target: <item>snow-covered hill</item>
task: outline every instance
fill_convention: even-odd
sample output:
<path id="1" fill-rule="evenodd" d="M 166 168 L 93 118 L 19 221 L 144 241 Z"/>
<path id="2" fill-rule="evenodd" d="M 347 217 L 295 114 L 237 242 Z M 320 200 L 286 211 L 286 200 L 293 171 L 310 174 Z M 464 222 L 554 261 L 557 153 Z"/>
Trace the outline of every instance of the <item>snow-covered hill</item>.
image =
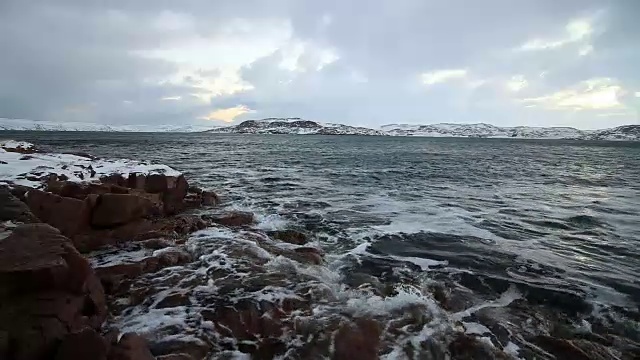
<path id="1" fill-rule="evenodd" d="M 92 123 L 68 122 L 63 123 L 44 121 L 39 121 L 20 119 L 12 119 L 0 118 L 0 130 L 33 131 L 76 131 L 99 132 L 200 132 L 215 128 L 212 126 L 182 125 L 107 125 Z"/>
<path id="2" fill-rule="evenodd" d="M 609 129 L 599 130 L 591 133 L 585 136 L 585 139 L 594 140 L 610 140 L 633 141 L 640 141 L 640 125 L 627 125 Z"/>
<path id="3" fill-rule="evenodd" d="M 640 141 L 640 125 L 627 125 L 609 129 L 595 130 L 581 130 L 569 127 L 530 127 L 526 126 L 508 127 L 500 127 L 486 123 L 468 124 L 460 124 L 446 123 L 417 125 L 413 124 L 395 124 L 383 125 L 379 129 L 375 129 L 331 123 L 324 123 L 296 118 L 270 118 L 259 120 L 248 120 L 236 125 L 222 127 L 190 125 L 104 125 L 92 123 L 80 123 L 76 122 L 60 123 L 51 122 L 0 118 L 0 130 L 64 131 L 82 131 L 131 132 L 198 132 L 221 133 L 258 134 L 332 135 L 355 135 L 437 137 L 507 138 L 542 139 L 612 140 Z"/>
<path id="4" fill-rule="evenodd" d="M 386 135 L 384 132 L 368 128 L 360 127 L 356 127 L 340 124 L 323 123 L 295 118 L 270 118 L 259 120 L 248 120 L 234 126 L 213 129 L 208 131 L 212 133 L 228 133 L 251 134 L 284 134 L 307 135 Z"/>
<path id="5" fill-rule="evenodd" d="M 500 127 L 484 123 L 472 124 L 461 124 L 441 123 L 439 124 L 422 125 L 396 124 L 385 125 L 380 128 L 389 135 L 400 136 L 450 137 L 502 138 L 521 138 L 544 139 L 579 139 L 584 137 L 591 133 L 591 132 L 568 127 L 529 127 L 525 126 L 511 127 Z"/>

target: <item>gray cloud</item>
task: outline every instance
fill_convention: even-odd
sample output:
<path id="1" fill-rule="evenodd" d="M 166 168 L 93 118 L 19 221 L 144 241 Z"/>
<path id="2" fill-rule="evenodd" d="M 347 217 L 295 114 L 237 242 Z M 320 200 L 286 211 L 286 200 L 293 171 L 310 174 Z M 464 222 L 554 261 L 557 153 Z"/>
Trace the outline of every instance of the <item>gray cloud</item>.
<path id="1" fill-rule="evenodd" d="M 0 3 L 0 117 L 108 123 L 150 123 L 167 124 L 202 123 L 217 110 L 242 106 L 254 111 L 239 115 L 235 120 L 273 116 L 299 116 L 319 120 L 372 126 L 393 122 L 489 122 L 497 124 L 566 125 L 581 127 L 602 127 L 638 121 L 638 99 L 634 94 L 640 90 L 640 46 L 635 38 L 640 29 L 634 16 L 640 9 L 635 0 L 607 1 L 584 0 L 515 2 L 507 0 L 472 2 L 460 0 L 441 2 L 417 0 L 356 2 L 279 0 L 267 2 L 256 0 L 237 2 L 196 0 L 118 1 L 107 2 L 95 0 L 27 1 L 10 0 Z M 603 90 L 580 85 L 588 80 L 605 78 Z M 423 82 L 425 72 L 438 81 Z M 519 86 L 509 86 L 516 78 Z"/>

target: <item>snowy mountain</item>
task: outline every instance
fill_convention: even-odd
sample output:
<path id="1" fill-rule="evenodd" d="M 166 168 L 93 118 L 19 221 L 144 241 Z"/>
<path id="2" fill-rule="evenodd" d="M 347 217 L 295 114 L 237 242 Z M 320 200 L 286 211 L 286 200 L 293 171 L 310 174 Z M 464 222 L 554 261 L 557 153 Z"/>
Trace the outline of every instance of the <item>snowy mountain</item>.
<path id="1" fill-rule="evenodd" d="M 585 136 L 584 138 L 590 140 L 611 140 L 634 141 L 640 141 L 640 125 L 626 125 L 610 129 L 599 130 L 591 133 Z"/>
<path id="2" fill-rule="evenodd" d="M 39 121 L 20 119 L 12 119 L 0 118 L 0 130 L 33 131 L 76 131 L 99 132 L 199 132 L 209 130 L 213 126 L 181 125 L 107 125 L 92 123 L 69 122 L 63 123 L 44 121 Z"/>
<path id="3" fill-rule="evenodd" d="M 322 123 L 306 120 L 299 118 L 268 118 L 260 120 L 248 120 L 234 126 L 218 128 L 206 131 L 212 133 L 228 133 L 251 134 L 284 134 L 307 135 L 386 135 L 384 132 L 372 129 L 361 127 L 356 127 L 340 124 Z"/>
<path id="4" fill-rule="evenodd" d="M 591 132 L 568 127 L 529 127 L 525 126 L 511 127 L 500 127 L 484 123 L 472 124 L 461 124 L 442 123 L 438 124 L 424 125 L 396 124 L 385 125 L 380 128 L 389 135 L 398 136 L 450 137 L 502 138 L 521 138 L 544 139 L 578 139 L 583 138 L 591 133 Z"/>

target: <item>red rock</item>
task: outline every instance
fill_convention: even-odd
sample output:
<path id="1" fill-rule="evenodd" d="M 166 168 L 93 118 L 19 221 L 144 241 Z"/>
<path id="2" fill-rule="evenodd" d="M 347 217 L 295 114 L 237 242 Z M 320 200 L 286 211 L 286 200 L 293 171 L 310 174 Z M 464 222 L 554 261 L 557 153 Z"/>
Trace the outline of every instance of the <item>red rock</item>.
<path id="1" fill-rule="evenodd" d="M 131 173 L 128 178 L 127 181 L 127 187 L 131 188 L 132 189 L 144 190 L 145 189 L 146 179 L 147 178 L 145 175 L 137 173 Z"/>
<path id="2" fill-rule="evenodd" d="M 117 343 L 113 345 L 109 354 L 108 360 L 155 360 L 155 357 L 151 353 L 147 341 L 139 335 L 132 333 L 125 333 Z"/>
<path id="3" fill-rule="evenodd" d="M 89 359 L 96 360 L 106 360 L 108 353 L 108 345 L 102 337 L 94 330 L 90 328 L 85 328 L 78 332 L 67 335 L 57 349 L 55 360 L 85 360 Z"/>
<path id="4" fill-rule="evenodd" d="M 79 254 L 68 238 L 62 236 L 58 230 L 46 224 L 25 224 L 17 227 L 12 234 L 0 242 L 0 312 L 0 334 L 6 334 L 14 359 L 30 359 L 53 358 L 57 344 L 70 333 L 77 332 L 87 327 L 98 329 L 106 317 L 106 307 L 103 289 L 86 259 Z"/>
<path id="5" fill-rule="evenodd" d="M 297 245 L 305 245 L 308 241 L 307 237 L 304 233 L 294 230 L 281 230 L 277 231 L 273 231 L 268 233 L 270 237 L 289 243 Z"/>
<path id="6" fill-rule="evenodd" d="M 511 359 L 508 355 L 501 351 L 480 341 L 474 336 L 464 334 L 460 334 L 449 344 L 448 348 L 452 358 L 458 360 L 494 360 L 499 359 L 504 360 Z"/>
<path id="7" fill-rule="evenodd" d="M 359 359 L 363 360 L 374 359 L 378 359 L 378 353 L 380 346 L 381 329 L 379 323 L 371 319 L 358 319 L 353 323 L 344 324 L 338 331 L 334 340 L 335 350 L 333 359 L 340 360 L 348 360 Z"/>
<path id="8" fill-rule="evenodd" d="M 164 193 L 169 189 L 175 187 L 175 181 L 176 181 L 175 177 L 167 176 L 163 174 L 151 174 L 146 177 L 145 182 L 145 191 L 151 193 Z"/>
<path id="9" fill-rule="evenodd" d="M 108 193 L 100 196 L 93 210 L 91 220 L 91 225 L 98 228 L 113 227 L 125 224 L 141 218 L 150 214 L 155 205 L 148 199 L 136 195 L 124 194 L 114 194 Z"/>
<path id="10" fill-rule="evenodd" d="M 63 197 L 38 190 L 30 190 L 27 195 L 27 204 L 34 215 L 42 221 L 58 229 L 65 235 L 70 237 L 83 230 L 88 228 L 91 211 L 90 204 L 78 199 Z"/>
<path id="11" fill-rule="evenodd" d="M 220 201 L 218 196 L 215 192 L 211 191 L 204 191 L 201 193 L 202 201 L 202 205 L 207 206 L 213 206 L 217 205 Z"/>
<path id="12" fill-rule="evenodd" d="M 322 252 L 318 249 L 310 247 L 300 247 L 294 249 L 294 252 L 301 256 L 308 262 L 315 265 L 319 265 L 322 264 L 323 260 Z"/>
<path id="13" fill-rule="evenodd" d="M 127 184 L 127 180 L 125 180 L 121 174 L 112 174 L 110 175 L 101 177 L 100 180 L 103 184 L 108 184 L 122 186 L 126 186 Z"/>
<path id="14" fill-rule="evenodd" d="M 232 212 L 228 213 L 219 215 L 214 215 L 209 217 L 210 220 L 216 223 L 227 226 L 236 227 L 249 225 L 255 222 L 254 214 L 246 212 Z"/>
<path id="15" fill-rule="evenodd" d="M 163 198 L 164 204 L 164 212 L 169 215 L 177 213 L 181 211 L 185 208 L 184 199 L 187 194 L 189 185 L 184 176 L 180 175 L 174 180 L 169 182 L 169 186 L 164 192 Z M 171 179 L 169 176 L 167 179 Z"/>
<path id="16" fill-rule="evenodd" d="M 38 220 L 31 212 L 28 206 L 17 198 L 6 188 L 0 187 L 0 221 L 11 221 L 14 223 L 29 223 L 38 222 Z"/>
<path id="17" fill-rule="evenodd" d="M 558 359 L 587 360 L 612 360 L 616 359 L 606 348 L 605 346 L 585 340 L 570 340 L 541 335 L 534 338 L 532 342 L 539 346 L 546 351 L 553 355 Z"/>

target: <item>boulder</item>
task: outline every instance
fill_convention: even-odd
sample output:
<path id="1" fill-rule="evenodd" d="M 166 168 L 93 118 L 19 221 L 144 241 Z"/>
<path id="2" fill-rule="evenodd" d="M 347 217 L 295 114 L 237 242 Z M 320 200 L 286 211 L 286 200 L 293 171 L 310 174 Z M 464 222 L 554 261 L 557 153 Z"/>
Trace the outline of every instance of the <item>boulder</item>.
<path id="1" fill-rule="evenodd" d="M 68 238 L 62 236 L 58 230 L 46 224 L 26 224 L 16 227 L 11 235 L 0 241 L 0 308 L 0 334 L 7 339 L 13 359 L 37 359 L 52 358 L 56 355 L 57 346 L 68 334 L 78 332 L 85 328 L 99 329 L 106 317 L 106 307 L 104 291 L 87 260 L 78 253 Z"/>
<path id="2" fill-rule="evenodd" d="M 109 353 L 108 360 L 155 360 L 155 358 L 150 351 L 147 341 L 139 335 L 132 333 L 125 333 L 117 343 L 113 344 Z"/>
<path id="3" fill-rule="evenodd" d="M 553 355 L 558 359 L 587 360 L 614 360 L 618 358 L 614 356 L 607 350 L 606 346 L 585 340 L 570 340 L 541 335 L 533 339 L 533 343 Z"/>
<path id="4" fill-rule="evenodd" d="M 101 177 L 100 180 L 103 184 L 108 184 L 121 186 L 125 187 L 128 183 L 128 180 L 125 180 L 121 174 L 112 174 L 110 175 Z"/>
<path id="5" fill-rule="evenodd" d="M 352 323 L 347 323 L 340 327 L 335 336 L 334 342 L 335 346 L 335 350 L 333 359 L 340 360 L 345 360 L 360 359 L 364 360 L 373 359 L 378 359 L 378 355 L 380 344 L 381 329 L 378 322 L 371 319 L 362 318 L 356 320 Z"/>
<path id="6" fill-rule="evenodd" d="M 277 231 L 272 231 L 267 234 L 271 237 L 285 242 L 297 245 L 305 245 L 308 241 L 307 237 L 304 233 L 294 230 L 279 230 Z"/>
<path id="7" fill-rule="evenodd" d="M 105 340 L 94 329 L 88 328 L 81 329 L 81 331 L 67 335 L 61 343 L 57 350 L 55 360 L 85 360 L 89 359 L 100 360 L 107 360 L 108 352 L 108 345 Z"/>
<path id="8" fill-rule="evenodd" d="M 146 176 L 143 174 L 136 173 L 132 173 L 128 175 L 127 183 L 127 187 L 132 189 L 143 190 L 145 189 L 146 183 Z"/>
<path id="9" fill-rule="evenodd" d="M 28 206 L 13 195 L 8 188 L 0 187 L 0 221 L 10 221 L 16 223 L 29 223 L 38 222 L 38 220 L 31 212 Z"/>
<path id="10" fill-rule="evenodd" d="M 27 204 L 34 215 L 42 221 L 58 229 L 66 236 L 70 237 L 88 228 L 91 215 L 91 205 L 87 202 L 78 199 L 60 196 L 38 190 L 32 190 L 27 193 Z"/>
<path id="11" fill-rule="evenodd" d="M 174 186 L 167 188 L 164 192 L 163 198 L 164 206 L 164 210 L 165 214 L 170 215 L 175 214 L 185 209 L 184 200 L 187 194 L 189 185 L 184 176 L 180 174 L 174 181 L 168 182 Z"/>
<path id="12" fill-rule="evenodd" d="M 322 252 L 318 249 L 310 247 L 300 247 L 293 250 L 298 255 L 292 258 L 301 262 L 306 262 L 315 265 L 320 265 L 323 261 L 323 257 Z"/>
<path id="13" fill-rule="evenodd" d="M 460 334 L 449 344 L 448 348 L 452 359 L 461 360 L 494 360 L 498 359 L 507 360 L 511 358 L 510 356 L 490 345 L 482 342 L 473 336 L 465 334 Z"/>
<path id="14" fill-rule="evenodd" d="M 215 192 L 211 191 L 203 191 L 201 194 L 202 202 L 201 200 L 202 205 L 207 206 L 213 206 L 218 205 L 220 201 L 218 196 Z"/>
<path id="15" fill-rule="evenodd" d="M 253 214 L 248 212 L 233 212 L 229 213 L 208 216 L 208 219 L 215 223 L 217 223 L 225 226 L 236 227 L 249 225 L 255 222 L 255 218 Z"/>
<path id="16" fill-rule="evenodd" d="M 154 205 L 152 201 L 146 198 L 140 196 L 128 194 L 119 194 L 107 193 L 99 197 L 91 215 L 91 225 L 100 228 L 109 228 L 125 224 L 144 217 L 153 213 Z"/>

